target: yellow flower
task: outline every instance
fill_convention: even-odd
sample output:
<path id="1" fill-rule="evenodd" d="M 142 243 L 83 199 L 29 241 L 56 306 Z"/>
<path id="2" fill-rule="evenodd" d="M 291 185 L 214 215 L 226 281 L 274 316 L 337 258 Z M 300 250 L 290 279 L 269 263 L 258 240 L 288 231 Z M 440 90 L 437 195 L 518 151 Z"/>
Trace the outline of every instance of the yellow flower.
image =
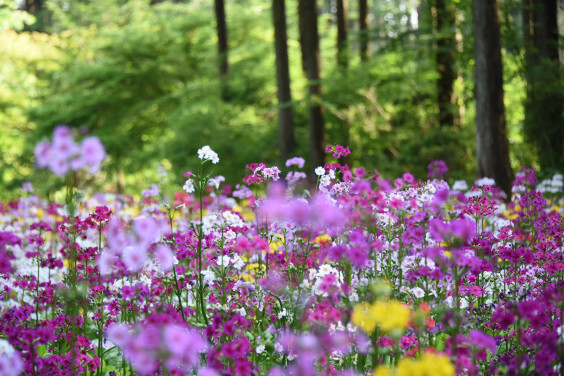
<path id="1" fill-rule="evenodd" d="M 388 303 L 376 302 L 372 311 L 381 327 L 383 331 L 390 331 L 396 329 L 404 329 L 408 324 L 410 316 L 410 310 L 398 301 L 392 301 Z"/>
<path id="2" fill-rule="evenodd" d="M 273 252 L 274 251 L 278 250 L 279 247 L 283 245 L 283 243 L 279 240 L 277 240 L 270 243 L 270 248 Z"/>
<path id="3" fill-rule="evenodd" d="M 352 320 L 355 326 L 359 327 L 365 332 L 369 334 L 373 332 L 376 326 L 376 320 L 372 317 L 371 312 L 372 307 L 369 303 L 363 302 L 364 303 L 357 304 L 354 309 L 352 316 Z"/>
<path id="4" fill-rule="evenodd" d="M 447 356 L 443 354 L 434 354 L 429 352 L 425 352 L 422 356 L 419 362 L 419 367 L 421 371 L 421 376 L 451 376 L 455 375 L 455 369 Z"/>
<path id="5" fill-rule="evenodd" d="M 322 246 L 325 246 L 331 244 L 332 240 L 330 236 L 326 234 L 324 234 L 315 238 L 314 242 Z"/>
<path id="6" fill-rule="evenodd" d="M 384 331 L 400 330 L 405 328 L 409 322 L 410 314 L 409 309 L 399 302 L 395 301 L 387 302 L 382 302 L 378 301 L 371 305 L 368 303 L 361 303 L 355 306 L 352 317 L 353 323 L 367 333 L 372 333 L 378 324 Z"/>
<path id="7" fill-rule="evenodd" d="M 374 371 L 374 372 L 373 376 L 392 376 L 392 368 L 388 367 L 390 366 L 383 365 L 379 365 Z"/>
<path id="8" fill-rule="evenodd" d="M 411 358 L 401 358 L 397 365 L 396 372 L 395 376 L 423 376 L 424 374 L 421 369 L 417 361 Z"/>

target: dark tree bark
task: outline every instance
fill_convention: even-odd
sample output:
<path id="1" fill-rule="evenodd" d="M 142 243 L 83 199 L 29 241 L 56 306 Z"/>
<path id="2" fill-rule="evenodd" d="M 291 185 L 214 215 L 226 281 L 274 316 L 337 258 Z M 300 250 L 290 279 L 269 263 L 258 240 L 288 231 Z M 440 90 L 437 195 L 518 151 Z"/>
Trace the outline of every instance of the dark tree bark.
<path id="1" fill-rule="evenodd" d="M 219 73 L 222 99 L 227 100 L 229 96 L 228 91 L 227 82 L 229 73 L 228 52 L 228 40 L 225 7 L 224 0 L 214 0 L 214 4 L 216 20 L 218 43 Z"/>
<path id="2" fill-rule="evenodd" d="M 272 8 L 274 28 L 276 63 L 276 72 L 278 88 L 278 96 L 279 108 L 278 112 L 279 118 L 279 144 L 281 161 L 284 162 L 291 156 L 295 148 L 294 123 L 289 68 L 289 63 L 287 45 L 287 30 L 286 21 L 285 0 L 273 0 L 272 4 Z"/>
<path id="3" fill-rule="evenodd" d="M 308 109 L 310 132 L 310 156 L 312 167 L 322 166 L 324 163 L 324 152 L 323 148 L 324 138 L 324 119 L 322 106 L 320 105 L 322 92 L 320 69 L 320 58 L 319 41 L 317 21 L 317 11 L 316 0 L 298 0 L 298 7 L 300 38 L 302 57 L 302 66 L 308 81 L 308 96 L 309 104 Z"/>
<path id="4" fill-rule="evenodd" d="M 346 70 L 348 66 L 348 45 L 347 41 L 348 37 L 348 17 L 349 7 L 348 0 L 337 0 L 336 4 L 337 25 L 337 59 L 338 63 L 342 70 Z"/>
<path id="5" fill-rule="evenodd" d="M 453 127 L 458 124 L 456 113 L 457 112 L 456 105 L 457 101 L 454 89 L 455 82 L 457 78 L 457 73 L 455 69 L 455 53 L 456 49 L 455 32 L 456 20 L 455 9 L 448 0 L 434 0 L 434 4 L 432 8 L 433 20 L 437 37 L 436 46 L 436 65 L 438 74 L 437 85 L 437 94 L 439 114 L 439 123 L 441 127 Z"/>
<path id="6" fill-rule="evenodd" d="M 493 178 L 498 186 L 502 189 L 510 199 L 513 176 L 509 159 L 509 145 L 507 137 L 503 86 L 499 5 L 499 0 L 473 0 L 473 12 L 474 44 L 476 65 L 475 70 L 475 92 L 476 102 L 477 172 L 480 177 L 488 177 Z"/>
<path id="7" fill-rule="evenodd" d="M 368 7 L 367 0 L 359 0 L 359 33 L 360 55 L 361 61 L 366 61 L 368 57 Z"/>
<path id="8" fill-rule="evenodd" d="M 45 29 L 46 17 L 45 0 L 25 0 L 24 5 L 24 10 L 31 14 L 35 16 L 36 22 L 32 25 L 27 25 L 23 30 L 30 31 L 36 31 L 43 32 Z"/>
<path id="9" fill-rule="evenodd" d="M 525 57 L 525 66 L 527 85 L 527 98 L 525 102 L 525 131 L 528 137 L 536 146 L 541 168 L 561 169 L 564 163 L 564 85 L 562 81 L 562 69 L 559 59 L 558 24 L 557 15 L 558 11 L 557 0 L 523 0 L 523 14 Z"/>
<path id="10" fill-rule="evenodd" d="M 24 10 L 35 15 L 39 12 L 41 12 L 44 8 L 44 0 L 26 0 L 24 4 Z"/>

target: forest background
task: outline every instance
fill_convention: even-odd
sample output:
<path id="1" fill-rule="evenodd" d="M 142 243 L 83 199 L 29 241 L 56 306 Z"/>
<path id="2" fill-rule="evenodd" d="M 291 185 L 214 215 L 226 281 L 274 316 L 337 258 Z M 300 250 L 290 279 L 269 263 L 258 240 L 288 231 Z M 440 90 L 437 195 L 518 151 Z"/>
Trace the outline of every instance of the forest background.
<path id="1" fill-rule="evenodd" d="M 327 144 L 349 145 L 352 151 L 348 164 L 377 170 L 386 178 L 408 172 L 425 179 L 429 162 L 444 159 L 450 170 L 447 178 L 472 180 L 485 173 L 477 166 L 477 118 L 484 109 L 476 109 L 478 42 L 489 42 L 492 34 L 476 33 L 482 21 L 500 30 L 499 48 L 502 58 L 502 108 L 491 109 L 497 131 L 508 141 L 509 163 L 505 168 L 507 177 L 522 166 L 534 166 L 546 177 L 564 168 L 564 101 L 562 31 L 564 27 L 564 0 L 549 0 L 213 0 L 158 1 L 140 0 L 0 0 L 0 199 L 16 197 L 23 182 L 32 181 L 39 193 L 48 195 L 62 186 L 62 180 L 34 168 L 33 150 L 36 143 L 51 134 L 55 126 L 66 123 L 100 137 L 110 156 L 97 180 L 83 176 L 81 181 L 94 189 L 135 193 L 160 180 L 164 169 L 176 185 L 182 186 L 182 173 L 198 165 L 196 150 L 207 143 L 222 158 L 214 173 L 224 175 L 228 183 L 237 184 L 245 174 L 244 164 L 261 161 L 283 167 L 284 158 L 300 155 L 308 160 L 308 171 L 323 163 L 321 149 Z M 475 17 L 480 7 L 492 4 L 498 18 Z M 494 141 L 493 154 L 504 152 Z"/>

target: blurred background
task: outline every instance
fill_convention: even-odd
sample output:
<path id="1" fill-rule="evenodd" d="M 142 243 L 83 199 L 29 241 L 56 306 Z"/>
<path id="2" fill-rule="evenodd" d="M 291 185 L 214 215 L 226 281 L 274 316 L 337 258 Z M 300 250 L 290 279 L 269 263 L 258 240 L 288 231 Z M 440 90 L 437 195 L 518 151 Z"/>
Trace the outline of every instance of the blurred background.
<path id="1" fill-rule="evenodd" d="M 99 136 L 109 155 L 101 173 L 94 178 L 85 175 L 83 181 L 96 190 L 136 193 L 160 179 L 159 171 L 167 170 L 171 181 L 182 187 L 182 172 L 198 168 L 197 149 L 208 144 L 222 159 L 213 170 L 235 186 L 245 174 L 245 164 L 260 161 L 284 167 L 281 161 L 293 156 L 305 157 L 313 169 L 320 161 L 314 150 L 319 145 L 333 144 L 350 145 L 349 164 L 377 170 L 386 178 L 408 172 L 425 179 L 429 162 L 442 158 L 450 168 L 448 179 L 476 179 L 476 127 L 474 31 L 471 0 L 168 0 L 0 0 L 0 190 L 3 200 L 19 194 L 22 182 L 33 181 L 37 192 L 45 194 L 58 189 L 64 182 L 47 171 L 34 169 L 33 151 L 36 142 L 50 137 L 57 124 L 69 124 L 81 132 Z M 562 76 L 564 2 L 560 0 L 503 0 L 499 1 L 505 113 L 511 167 L 534 166 L 547 176 L 564 167 L 564 88 Z"/>

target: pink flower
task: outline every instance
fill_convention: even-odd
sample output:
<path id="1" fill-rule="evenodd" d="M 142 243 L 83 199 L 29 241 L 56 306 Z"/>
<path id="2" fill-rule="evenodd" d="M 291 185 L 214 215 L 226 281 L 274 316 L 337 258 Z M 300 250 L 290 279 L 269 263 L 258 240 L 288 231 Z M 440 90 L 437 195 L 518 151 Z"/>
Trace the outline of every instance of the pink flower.
<path id="1" fill-rule="evenodd" d="M 78 146 L 72 137 L 69 134 L 68 136 L 58 137 L 54 137 L 51 152 L 52 156 L 61 159 L 68 160 L 78 154 L 79 150 Z"/>
<path id="2" fill-rule="evenodd" d="M 113 252 L 109 251 L 105 251 L 101 253 L 101 254 L 98 261 L 100 272 L 103 275 L 107 275 L 112 273 L 117 266 L 119 260 L 117 256 L 115 256 Z"/>
<path id="3" fill-rule="evenodd" d="M 128 326 L 124 324 L 112 324 L 107 328 L 106 333 L 109 340 L 116 345 L 120 347 L 124 347 L 129 343 L 131 339 L 131 335 L 129 332 Z"/>
<path id="4" fill-rule="evenodd" d="M 53 155 L 49 161 L 48 164 L 49 169 L 56 175 L 58 176 L 62 176 L 66 175 L 69 171 L 70 169 L 70 165 L 68 161 L 64 158 L 63 158 L 59 155 Z"/>
<path id="5" fill-rule="evenodd" d="M 136 272 L 140 270 L 143 266 L 147 259 L 147 254 L 146 250 L 142 247 L 136 246 L 130 246 L 125 249 L 122 257 L 125 264 L 128 270 L 132 272 Z"/>
<path id="6" fill-rule="evenodd" d="M 92 136 L 84 138 L 81 147 L 81 158 L 84 162 L 90 169 L 90 173 L 94 174 L 98 172 L 101 164 L 106 157 L 106 153 L 103 145 L 100 141 L 98 137 Z"/>
<path id="7" fill-rule="evenodd" d="M 156 222 L 153 218 L 145 217 L 137 217 L 134 221 L 133 228 L 143 244 L 149 244 L 159 238 L 160 234 L 159 228 Z"/>
<path id="8" fill-rule="evenodd" d="M 174 257 L 171 251 L 168 246 L 163 245 L 159 245 L 155 251 L 155 258 L 156 260 L 160 265 L 163 271 L 167 272 L 172 269 L 173 265 Z"/>

